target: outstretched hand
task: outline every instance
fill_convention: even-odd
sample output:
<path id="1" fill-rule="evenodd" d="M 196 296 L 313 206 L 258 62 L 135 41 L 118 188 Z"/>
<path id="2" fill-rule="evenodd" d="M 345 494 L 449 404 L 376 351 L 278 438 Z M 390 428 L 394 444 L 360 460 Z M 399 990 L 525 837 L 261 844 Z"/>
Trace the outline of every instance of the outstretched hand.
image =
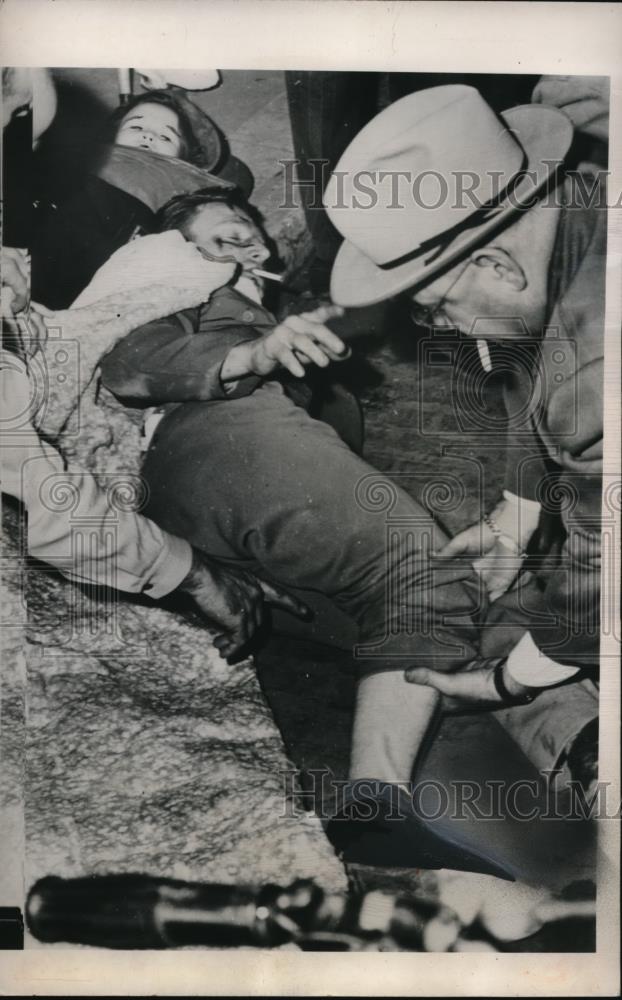
<path id="1" fill-rule="evenodd" d="M 190 572 L 178 588 L 192 597 L 203 615 L 218 630 L 213 642 L 221 654 L 228 659 L 238 654 L 251 639 L 264 622 L 266 604 L 285 610 L 304 620 L 309 619 L 311 615 L 310 609 L 301 601 L 287 593 L 278 586 L 259 579 L 251 572 L 241 569 L 232 569 L 219 561 L 193 549 L 193 560 Z"/>
<path id="2" fill-rule="evenodd" d="M 498 708 L 507 703 L 496 688 L 494 677 L 495 669 L 500 661 L 496 658 L 491 660 L 477 660 L 465 666 L 459 673 L 448 673 L 424 667 L 413 667 L 405 671 L 405 678 L 408 682 L 433 688 L 443 696 L 443 709 L 450 712 L 472 708 L 491 709 Z M 520 698 L 526 694 L 532 694 L 532 690 L 517 682 L 508 672 L 505 663 L 502 669 L 503 681 L 509 695 L 513 698 Z"/>
<path id="3" fill-rule="evenodd" d="M 490 599 L 494 601 L 513 585 L 522 567 L 523 557 L 516 549 L 507 545 L 495 535 L 486 522 L 482 521 L 470 526 L 455 536 L 433 555 L 443 560 L 461 557 L 471 557 L 472 565 L 486 586 Z"/>
<path id="4" fill-rule="evenodd" d="M 256 374 L 262 376 L 268 375 L 279 367 L 283 367 L 296 377 L 301 378 L 305 373 L 305 367 L 313 363 L 324 368 L 334 361 L 342 361 L 350 356 L 350 350 L 344 342 L 325 325 L 328 320 L 342 316 L 343 308 L 333 305 L 326 305 L 309 312 L 288 317 L 260 340 L 253 342 L 251 350 L 251 370 Z"/>
<path id="5" fill-rule="evenodd" d="M 461 709 L 480 707 L 484 709 L 500 705 L 502 700 L 495 687 L 493 677 L 495 663 L 486 662 L 482 665 L 470 665 L 456 673 L 447 673 L 424 667 L 411 668 L 405 671 L 405 678 L 410 683 L 431 687 L 443 695 L 443 710 L 448 711 L 457 711 Z M 468 668 L 475 666 L 475 670 Z"/>
<path id="6" fill-rule="evenodd" d="M 7 311 L 13 314 L 20 312 L 26 308 L 29 297 L 30 271 L 30 259 L 28 251 L 20 248 L 2 247 L 1 254 L 1 266 L 3 293 L 3 319 Z M 7 300 L 4 293 L 10 289 L 10 299 L 8 308 L 4 305 Z"/>
<path id="7" fill-rule="evenodd" d="M 28 251 L 19 248 L 3 247 L 2 252 L 2 275 L 1 306 L 3 327 L 5 335 L 4 346 L 18 354 L 23 359 L 31 357 L 44 347 L 47 339 L 47 321 L 54 314 L 43 305 L 30 301 L 30 257 Z"/>
<path id="8" fill-rule="evenodd" d="M 44 348 L 48 338 L 48 324 L 54 316 L 53 312 L 40 304 L 31 302 L 27 311 L 13 315 L 3 310 L 3 323 L 5 331 L 5 346 L 16 353 L 24 360 L 32 357 Z"/>

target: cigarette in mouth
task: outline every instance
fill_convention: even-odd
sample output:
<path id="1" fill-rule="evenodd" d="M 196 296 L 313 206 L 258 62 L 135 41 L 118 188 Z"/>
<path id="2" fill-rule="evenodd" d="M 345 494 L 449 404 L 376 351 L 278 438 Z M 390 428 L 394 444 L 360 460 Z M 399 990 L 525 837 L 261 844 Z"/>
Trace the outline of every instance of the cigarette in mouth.
<path id="1" fill-rule="evenodd" d="M 252 273 L 259 277 L 279 282 L 285 281 L 282 275 L 277 274 L 260 269 L 253 269 Z"/>

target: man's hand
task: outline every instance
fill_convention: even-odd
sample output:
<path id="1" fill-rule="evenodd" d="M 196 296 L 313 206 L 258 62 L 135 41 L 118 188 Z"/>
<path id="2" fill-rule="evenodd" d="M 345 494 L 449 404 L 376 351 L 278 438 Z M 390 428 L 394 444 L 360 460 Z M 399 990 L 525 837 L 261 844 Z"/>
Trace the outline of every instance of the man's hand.
<path id="1" fill-rule="evenodd" d="M 257 375 L 265 376 L 282 366 L 296 377 L 304 377 L 306 365 L 314 364 L 324 368 L 332 361 L 342 361 L 349 357 L 351 352 L 343 341 L 324 325 L 327 320 L 343 315 L 343 308 L 329 304 L 310 312 L 290 316 L 263 338 L 248 345 L 250 349 L 250 358 L 249 363 L 251 372 Z"/>
<path id="2" fill-rule="evenodd" d="M 239 653 L 263 623 L 266 603 L 285 610 L 303 619 L 308 619 L 311 613 L 308 607 L 276 586 L 259 579 L 249 572 L 241 569 L 234 570 L 193 548 L 193 560 L 190 572 L 180 585 L 178 589 L 192 596 L 202 613 L 213 626 L 219 630 L 214 639 L 215 646 L 224 657 L 228 659 Z"/>
<path id="3" fill-rule="evenodd" d="M 8 315 L 12 315 L 25 309 L 28 302 L 29 292 L 30 262 L 28 252 L 23 249 L 7 247 L 3 247 L 1 251 L 2 304 L 3 319 Z M 10 295 L 6 296 L 9 289 Z"/>
<path id="4" fill-rule="evenodd" d="M 498 539 L 487 524 L 482 521 L 462 531 L 447 543 L 442 549 L 435 553 L 436 557 L 445 560 L 462 556 L 473 556 L 472 564 L 486 586 L 490 599 L 494 600 L 509 589 L 515 581 L 521 569 L 523 558 L 518 552 Z"/>
<path id="5" fill-rule="evenodd" d="M 14 316 L 2 314 L 6 333 L 11 336 L 5 336 L 5 344 L 8 349 L 13 349 L 21 358 L 26 359 L 32 357 L 45 346 L 48 336 L 47 321 L 54 315 L 49 309 L 37 303 L 31 302 L 28 311 Z"/>
<path id="6" fill-rule="evenodd" d="M 472 557 L 472 565 L 485 583 L 490 599 L 494 601 L 513 585 L 522 567 L 523 551 L 538 526 L 540 507 L 538 503 L 521 499 L 505 491 L 504 497 L 495 507 L 490 516 L 460 532 L 434 555 L 443 560 L 465 556 Z"/>
<path id="7" fill-rule="evenodd" d="M 494 683 L 494 673 L 498 660 L 475 661 L 456 673 L 447 673 L 423 667 L 411 668 L 405 671 L 405 679 L 410 683 L 431 687 L 443 695 L 443 710 L 448 711 L 457 711 L 471 708 L 492 709 L 502 706 L 504 702 Z M 529 693 L 530 689 L 520 684 L 504 669 L 503 678 L 506 688 L 511 695 L 517 698 Z"/>
<path id="8" fill-rule="evenodd" d="M 609 110 L 609 78 L 605 76 L 545 76 L 541 77 L 532 94 L 532 103 L 538 103 L 558 108 L 568 116 L 577 131 L 596 137 L 604 142 L 608 142 Z"/>
<path id="9" fill-rule="evenodd" d="M 47 337 L 46 318 L 52 316 L 51 311 L 40 304 L 29 301 L 30 256 L 24 249 L 4 247 L 1 252 L 2 275 L 1 306 L 5 340 L 4 346 L 15 351 L 22 358 L 31 357 L 46 344 Z"/>

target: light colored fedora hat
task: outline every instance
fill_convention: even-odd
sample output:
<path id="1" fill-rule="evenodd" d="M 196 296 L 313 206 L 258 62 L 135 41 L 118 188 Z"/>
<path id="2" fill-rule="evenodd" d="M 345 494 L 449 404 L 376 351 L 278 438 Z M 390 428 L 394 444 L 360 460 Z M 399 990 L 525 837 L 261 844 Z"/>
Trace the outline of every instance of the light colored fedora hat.
<path id="1" fill-rule="evenodd" d="M 533 197 L 564 159 L 573 138 L 572 122 L 560 111 L 538 105 L 517 106 L 498 117 L 475 88 L 453 84 L 416 92 L 387 107 L 362 129 L 343 154 L 327 186 L 323 202 L 331 222 L 345 238 L 334 263 L 331 279 L 332 300 L 344 306 L 363 306 L 384 300 L 410 287 L 426 282 L 517 212 L 533 203 Z"/>

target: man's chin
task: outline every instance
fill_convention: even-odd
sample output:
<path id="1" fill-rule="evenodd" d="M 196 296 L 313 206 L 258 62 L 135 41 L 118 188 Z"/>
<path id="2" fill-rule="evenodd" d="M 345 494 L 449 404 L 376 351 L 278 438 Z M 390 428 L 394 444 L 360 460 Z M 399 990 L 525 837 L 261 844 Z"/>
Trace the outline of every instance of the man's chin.
<path id="1" fill-rule="evenodd" d="M 245 277 L 253 281 L 260 291 L 264 291 L 265 287 L 265 283 L 263 278 L 254 273 L 254 268 L 248 268 L 244 267 L 242 272 Z"/>

